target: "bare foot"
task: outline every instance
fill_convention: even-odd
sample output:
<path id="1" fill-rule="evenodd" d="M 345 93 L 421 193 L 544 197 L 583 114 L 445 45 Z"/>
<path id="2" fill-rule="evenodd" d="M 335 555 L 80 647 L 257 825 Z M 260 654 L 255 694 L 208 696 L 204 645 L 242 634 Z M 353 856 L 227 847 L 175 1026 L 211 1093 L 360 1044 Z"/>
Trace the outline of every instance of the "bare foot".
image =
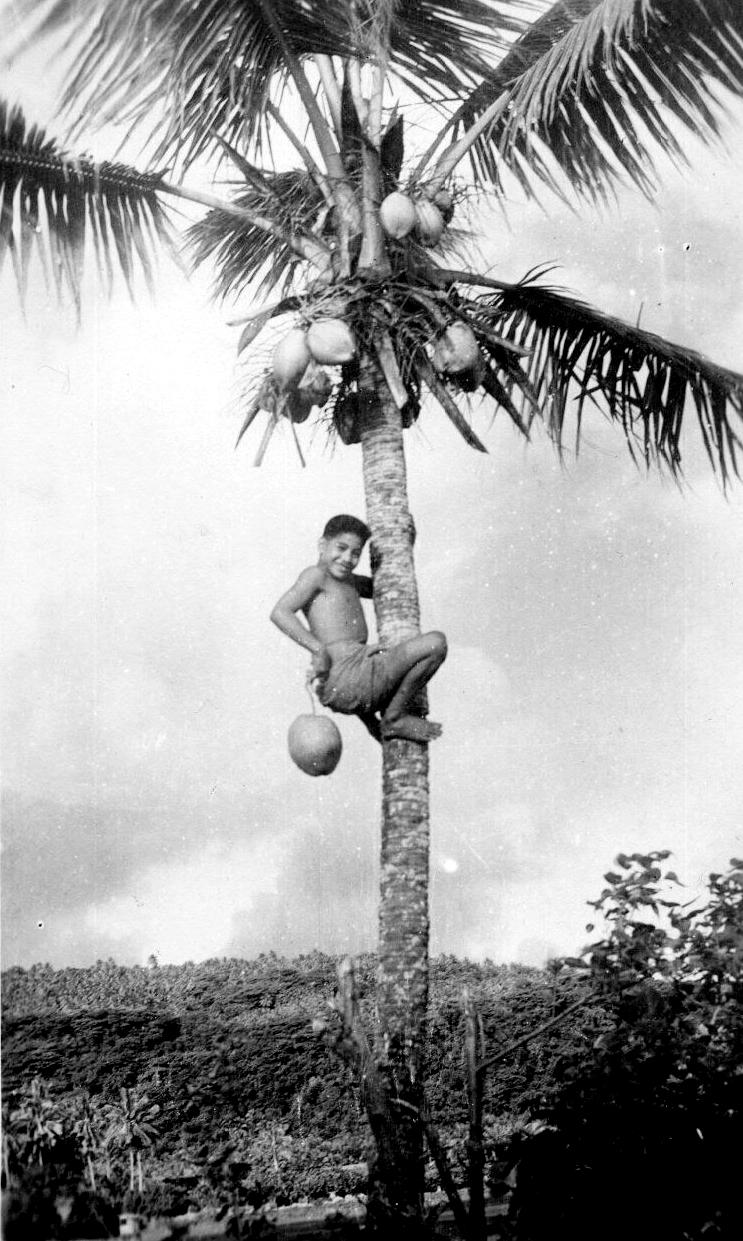
<path id="1" fill-rule="evenodd" d="M 367 729 L 370 734 L 375 740 L 381 744 L 382 740 L 381 727 L 379 718 L 374 713 L 366 713 L 358 712 L 358 717 Z"/>
<path id="2" fill-rule="evenodd" d="M 383 739 L 400 738 L 425 743 L 435 739 L 441 735 L 442 729 L 441 725 L 416 716 L 408 715 L 403 715 L 391 720 L 382 719 L 381 728 L 381 735 Z"/>

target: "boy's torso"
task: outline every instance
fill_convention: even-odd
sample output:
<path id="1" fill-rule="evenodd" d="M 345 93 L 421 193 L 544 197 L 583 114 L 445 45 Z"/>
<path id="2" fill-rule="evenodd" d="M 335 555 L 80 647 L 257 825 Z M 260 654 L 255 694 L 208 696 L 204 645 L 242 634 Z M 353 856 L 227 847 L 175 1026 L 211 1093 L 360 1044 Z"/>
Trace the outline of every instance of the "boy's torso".
<path id="1" fill-rule="evenodd" d="M 311 632 L 324 644 L 342 641 L 368 642 L 368 631 L 359 594 L 352 582 L 339 582 L 325 572 L 322 586 L 304 610 Z"/>

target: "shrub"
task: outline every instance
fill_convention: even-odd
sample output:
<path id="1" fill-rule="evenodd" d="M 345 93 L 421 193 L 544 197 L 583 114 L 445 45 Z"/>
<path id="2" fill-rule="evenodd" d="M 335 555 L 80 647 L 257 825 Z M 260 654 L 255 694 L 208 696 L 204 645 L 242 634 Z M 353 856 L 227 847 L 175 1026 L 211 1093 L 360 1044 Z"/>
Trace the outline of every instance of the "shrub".
<path id="1" fill-rule="evenodd" d="M 743 863 L 734 858 L 728 873 L 711 875 L 706 900 L 695 906 L 678 903 L 676 874 L 662 871 L 667 852 L 617 857 L 618 871 L 606 875 L 607 886 L 593 905 L 607 922 L 608 934 L 563 968 L 589 982 L 592 998 L 601 1003 L 609 1024 L 584 1047 L 563 1055 L 539 1112 L 540 1125 L 520 1130 L 503 1151 L 490 1179 L 503 1184 L 509 1165 L 516 1180 L 509 1217 L 519 1241 L 541 1241 L 561 1233 L 579 1241 L 633 1237 L 634 1241 L 706 1241 L 741 1234 L 736 1170 L 742 1143 L 743 1058 Z"/>

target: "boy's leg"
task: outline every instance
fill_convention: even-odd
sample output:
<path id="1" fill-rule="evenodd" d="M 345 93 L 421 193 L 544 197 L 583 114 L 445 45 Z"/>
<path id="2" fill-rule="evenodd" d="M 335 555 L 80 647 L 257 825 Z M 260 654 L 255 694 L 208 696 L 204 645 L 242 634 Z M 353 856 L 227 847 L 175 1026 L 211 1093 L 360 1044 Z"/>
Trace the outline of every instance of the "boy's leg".
<path id="1" fill-rule="evenodd" d="M 425 686 L 446 658 L 447 646 L 445 635 L 437 630 L 423 635 L 417 635 L 390 649 L 385 653 L 386 671 L 394 688 L 381 717 L 381 738 L 399 737 L 422 742 L 432 740 L 441 734 L 441 726 L 412 713 L 411 706 L 420 690 Z"/>

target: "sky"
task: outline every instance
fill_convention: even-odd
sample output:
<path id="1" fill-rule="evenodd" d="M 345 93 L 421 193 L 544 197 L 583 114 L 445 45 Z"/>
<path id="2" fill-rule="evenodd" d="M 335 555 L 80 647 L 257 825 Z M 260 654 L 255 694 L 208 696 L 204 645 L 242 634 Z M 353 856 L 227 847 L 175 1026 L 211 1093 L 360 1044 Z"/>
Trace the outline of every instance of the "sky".
<path id="1" fill-rule="evenodd" d="M 156 296 L 102 298 L 92 274 L 86 284 L 82 326 L 47 291 L 36 267 L 23 316 L 10 269 L 0 276 L 3 533 L 3 928 L 3 964 L 85 965 L 110 956 L 120 963 L 197 961 L 213 957 L 373 950 L 376 936 L 381 764 L 379 751 L 356 720 L 337 716 L 345 750 L 333 776 L 311 780 L 292 765 L 285 743 L 289 724 L 310 707 L 304 686 L 307 658 L 267 621 L 272 604 L 315 555 L 322 524 L 335 512 L 363 513 L 360 449 L 329 446 L 324 432 L 300 428 L 308 465 L 302 469 L 290 436 L 275 436 L 261 468 L 253 468 L 259 426 L 233 451 L 242 409 L 234 319 L 249 303 L 227 308 L 210 300 L 209 272 L 187 279 L 163 258 Z M 632 464 L 620 433 L 597 413 L 587 419 L 580 451 L 560 462 L 543 432 L 527 447 L 505 417 L 474 414 L 489 455 L 471 452 L 436 409 L 425 409 L 406 439 L 423 626 L 446 631 L 451 653 L 430 687 L 432 713 L 445 732 L 432 748 L 431 951 L 535 965 L 585 944 L 589 908 L 616 853 L 668 848 L 690 899 L 743 847 L 740 809 L 743 804 L 743 489 L 723 494 L 689 425 L 685 488 Z M 711 151 L 688 139 L 689 168 L 682 172 L 661 161 L 662 188 L 652 204 L 624 191 L 611 209 L 509 200 L 506 214 L 482 211 L 487 270 L 512 280 L 540 261 L 559 264 L 549 279 L 598 306 L 743 371 L 743 227 L 740 186 L 743 108 L 732 104 L 722 146 Z M 33 49 L 4 66 L 4 91 L 46 122 L 55 81 Z"/>

